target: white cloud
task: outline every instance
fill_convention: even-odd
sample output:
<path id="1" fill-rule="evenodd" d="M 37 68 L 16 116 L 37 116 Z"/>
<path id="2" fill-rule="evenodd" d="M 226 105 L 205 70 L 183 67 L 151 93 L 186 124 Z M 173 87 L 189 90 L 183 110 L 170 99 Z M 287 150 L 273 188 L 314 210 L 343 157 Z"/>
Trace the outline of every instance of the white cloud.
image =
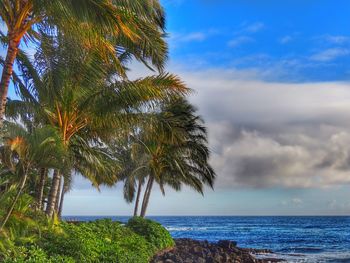
<path id="1" fill-rule="evenodd" d="M 293 37 L 288 35 L 285 36 L 279 39 L 279 43 L 284 44 L 290 43 L 293 39 Z"/>
<path id="2" fill-rule="evenodd" d="M 184 35 L 178 37 L 177 40 L 187 42 L 198 41 L 202 41 L 206 39 L 207 37 L 207 35 L 202 32 L 194 32 Z"/>
<path id="3" fill-rule="evenodd" d="M 209 29 L 207 30 L 192 32 L 181 33 L 177 32 L 173 33 L 170 38 L 170 42 L 176 43 L 177 42 L 200 42 L 204 41 L 209 38 L 219 33 L 217 30 L 213 29 Z"/>
<path id="4" fill-rule="evenodd" d="M 306 83 L 300 84 L 272 83 L 255 79 L 253 75 L 243 71 L 209 70 L 195 73 L 185 72 L 180 73 L 189 86 L 197 91 L 191 99 L 199 108 L 209 128 L 210 144 L 213 152 L 212 163 L 216 170 L 218 175 L 217 187 L 251 187 L 322 188 L 346 184 L 350 184 L 350 125 L 347 120 L 350 113 L 350 91 L 347 83 Z"/>
<path id="5" fill-rule="evenodd" d="M 251 43 L 255 41 L 253 38 L 245 36 L 240 36 L 238 37 L 237 37 L 229 41 L 228 44 L 229 47 L 235 47 L 245 44 Z"/>
<path id="6" fill-rule="evenodd" d="M 350 113 L 350 94 L 349 83 L 334 82 L 314 83 L 279 83 L 260 80 L 261 73 L 257 70 L 234 70 L 212 69 L 192 71 L 178 65 L 172 67 L 170 71 L 178 74 L 196 93 L 189 99 L 198 107 L 208 126 L 210 147 L 213 152 L 211 162 L 218 175 L 216 188 L 231 188 L 242 187 L 269 188 L 274 187 L 297 188 L 328 188 L 350 183 L 350 124 L 348 120 Z"/>
<path id="7" fill-rule="evenodd" d="M 265 28 L 265 24 L 261 22 L 256 22 L 252 24 L 245 25 L 242 30 L 247 32 L 254 33 L 258 32 L 264 29 Z"/>
<path id="8" fill-rule="evenodd" d="M 303 204 L 303 200 L 299 198 L 293 198 L 291 201 L 292 203 L 296 205 L 300 205 Z"/>
<path id="9" fill-rule="evenodd" d="M 350 41 L 350 37 L 341 35 L 326 35 L 320 38 L 323 40 L 325 40 L 330 43 L 335 44 L 341 45 L 342 44 L 349 43 Z"/>
<path id="10" fill-rule="evenodd" d="M 280 202 L 283 206 L 286 206 L 291 207 L 289 206 L 299 207 L 303 206 L 304 201 L 301 199 L 296 197 L 294 198 L 293 198 L 289 200 L 288 201 L 284 200 Z"/>
<path id="11" fill-rule="evenodd" d="M 342 48 L 331 48 L 322 51 L 311 56 L 310 59 L 315 61 L 326 62 L 334 60 L 341 57 L 347 56 L 350 54 L 350 50 Z"/>

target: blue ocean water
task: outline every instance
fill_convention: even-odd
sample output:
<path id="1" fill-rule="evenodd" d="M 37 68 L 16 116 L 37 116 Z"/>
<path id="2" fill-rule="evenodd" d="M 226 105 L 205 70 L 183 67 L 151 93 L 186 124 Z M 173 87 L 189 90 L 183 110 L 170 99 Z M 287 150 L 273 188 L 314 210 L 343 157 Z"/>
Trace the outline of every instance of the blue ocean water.
<path id="1" fill-rule="evenodd" d="M 190 238 L 202 240 L 217 241 L 221 239 L 227 239 L 237 241 L 239 247 L 258 248 L 272 249 L 276 253 L 273 255 L 266 255 L 285 259 L 289 262 L 306 262 L 310 263 L 327 262 L 350 262 L 350 217 L 325 216 L 319 217 L 302 217 L 298 216 L 278 217 L 255 217 L 233 216 L 187 217 L 166 216 L 162 217 L 149 217 L 165 226 L 174 238 Z M 104 217 L 64 217 L 68 219 L 87 221 L 99 219 Z M 129 217 L 110 217 L 115 220 L 126 222 Z"/>

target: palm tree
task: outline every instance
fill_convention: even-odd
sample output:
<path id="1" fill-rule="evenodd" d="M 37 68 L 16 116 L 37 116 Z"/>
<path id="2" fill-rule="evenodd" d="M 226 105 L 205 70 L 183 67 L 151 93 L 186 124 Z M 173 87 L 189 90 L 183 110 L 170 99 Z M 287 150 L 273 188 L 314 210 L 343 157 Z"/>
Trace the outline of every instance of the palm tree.
<path id="1" fill-rule="evenodd" d="M 66 176 L 65 178 L 64 176 L 63 188 L 61 192 L 59 203 L 59 205 L 57 213 L 59 218 L 61 218 L 62 213 L 63 209 L 64 198 L 66 193 L 70 191 L 72 186 L 72 177 L 70 176 Z"/>
<path id="2" fill-rule="evenodd" d="M 43 209 L 43 201 L 44 193 L 45 181 L 46 183 L 48 169 L 41 167 L 39 170 L 39 175 L 38 186 L 36 190 L 36 209 L 40 211 L 41 210 Z"/>
<path id="3" fill-rule="evenodd" d="M 2 230 L 11 215 L 16 203 L 22 192 L 25 186 L 30 170 L 37 167 L 49 168 L 61 166 L 60 159 L 64 154 L 64 149 L 57 132 L 54 128 L 48 126 L 37 129 L 31 132 L 29 132 L 19 125 L 11 124 L 6 125 L 6 135 L 4 145 L 0 148 L 1 156 L 1 161 L 6 165 L 13 175 L 19 177 L 20 181 L 18 187 L 17 192 L 6 214 L 2 220 L 0 227 L 0 231 Z"/>
<path id="4" fill-rule="evenodd" d="M 7 116 L 16 120 L 20 120 L 31 125 L 41 125 L 50 124 L 59 130 L 63 143 L 71 154 L 67 162 L 71 163 L 71 167 L 85 175 L 97 186 L 99 179 L 95 176 L 104 174 L 105 180 L 108 184 L 115 181 L 115 176 L 107 165 L 108 161 L 102 162 L 95 158 L 95 164 L 87 165 L 87 160 L 94 159 L 90 156 L 97 154 L 100 158 L 107 157 L 111 160 L 108 153 L 99 146 L 107 143 L 108 138 L 115 136 L 124 128 L 129 127 L 130 121 L 136 120 L 143 116 L 142 111 L 147 108 L 152 108 L 157 101 L 178 94 L 186 93 L 187 89 L 181 81 L 175 76 L 167 74 L 140 79 L 133 81 L 114 78 L 108 70 L 104 70 L 105 63 L 94 60 L 95 53 L 89 54 L 82 54 L 69 60 L 66 55 L 72 50 L 66 46 L 52 49 L 44 47 L 37 57 L 38 66 L 33 65 L 25 57 L 21 59 L 21 66 L 26 74 L 21 78 L 14 74 L 15 83 L 22 100 L 9 100 Z M 57 203 L 61 175 L 61 171 L 56 171 L 53 176 L 52 185 L 49 195 L 46 213 L 51 216 Z M 85 159 L 85 166 L 80 165 L 85 154 L 90 157 Z M 90 167 L 89 171 L 83 167 Z M 93 170 L 94 166 L 99 168 Z M 80 149 L 84 149 L 83 153 Z"/>
<path id="5" fill-rule="evenodd" d="M 124 183 L 123 191 L 125 202 L 132 203 L 135 199 L 134 212 L 134 216 L 138 216 L 139 205 L 141 196 L 142 188 L 145 182 L 145 172 L 146 166 L 139 165 L 146 162 L 140 159 L 135 160 L 132 154 L 132 139 L 129 135 L 126 141 L 122 139 L 115 142 L 112 147 L 114 154 L 120 163 L 121 169 L 118 175 L 118 179 Z"/>
<path id="6" fill-rule="evenodd" d="M 135 169 L 131 170 L 126 178 L 124 187 L 128 188 L 128 193 L 127 200 L 133 200 L 136 188 L 133 177 L 136 175 L 140 178 L 143 174 L 143 180 L 148 178 L 141 209 L 141 216 L 145 217 L 154 182 L 158 183 L 163 194 L 165 193 L 165 184 L 179 191 L 182 185 L 186 185 L 203 194 L 203 187 L 205 184 L 212 187 L 215 178 L 215 174 L 208 162 L 209 156 L 207 141 L 206 129 L 202 124 L 202 120 L 197 116 L 195 108 L 191 105 L 183 98 L 179 97 L 168 102 L 163 105 L 158 113 L 145 125 L 141 127 L 141 131 L 133 136 L 132 152 L 131 157 L 136 164 Z"/>
<path id="7" fill-rule="evenodd" d="M 1 38 L 7 44 L 7 53 L 4 61 L 2 74 L 0 82 L 0 125 L 4 115 L 10 79 L 13 73 L 13 67 L 22 39 L 26 42 L 36 39 L 41 40 L 45 32 L 51 34 L 58 34 L 75 38 L 77 43 L 82 43 L 81 47 L 98 49 L 102 56 L 112 55 L 112 59 L 119 67 L 122 74 L 124 69 L 120 65 L 119 58 L 113 54 L 129 57 L 133 56 L 146 64 L 148 60 L 161 69 L 167 54 L 167 47 L 163 39 L 164 33 L 164 13 L 158 1 L 125 0 L 121 1 L 99 0 L 58 0 L 54 1 L 32 0 L 9 0 L 0 2 L 0 21 L 4 22 L 7 28 L 7 36 Z"/>

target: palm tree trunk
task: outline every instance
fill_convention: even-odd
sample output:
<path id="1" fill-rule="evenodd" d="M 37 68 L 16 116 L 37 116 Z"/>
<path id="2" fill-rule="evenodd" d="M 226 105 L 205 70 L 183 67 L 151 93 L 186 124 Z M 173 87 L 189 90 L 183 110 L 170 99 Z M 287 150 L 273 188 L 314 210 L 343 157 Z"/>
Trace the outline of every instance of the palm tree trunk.
<path id="1" fill-rule="evenodd" d="M 141 193 L 142 187 L 141 180 L 139 180 L 138 185 L 137 195 L 136 198 L 134 212 L 134 217 L 138 215 L 139 200 L 140 200 Z"/>
<path id="2" fill-rule="evenodd" d="M 20 40 L 16 39 L 13 35 L 9 33 L 8 35 L 9 39 L 7 53 L 3 68 L 0 84 L 0 127 L 2 126 L 7 100 L 8 90 L 10 81 L 13 71 L 13 65 L 17 55 L 19 48 Z"/>
<path id="3" fill-rule="evenodd" d="M 59 186 L 57 190 L 57 197 L 55 205 L 55 212 L 58 213 L 59 205 L 59 203 L 61 199 L 62 192 L 63 190 L 62 191 L 63 186 L 62 188 L 63 180 L 64 180 L 63 176 L 60 177 Z"/>
<path id="4" fill-rule="evenodd" d="M 58 214 L 59 218 L 61 218 L 63 207 L 64 198 L 65 194 L 66 193 L 68 189 L 66 185 L 64 184 L 60 199 L 59 209 L 58 210 Z"/>
<path id="5" fill-rule="evenodd" d="M 144 209 L 146 201 L 149 188 L 151 180 L 151 178 L 150 176 L 147 182 L 147 183 L 143 197 L 141 208 L 140 216 L 142 216 L 143 212 L 144 214 Z"/>
<path id="6" fill-rule="evenodd" d="M 146 192 L 145 193 L 145 194 L 142 207 L 141 213 L 141 217 L 144 218 L 146 214 L 147 209 L 149 202 L 150 197 L 152 188 L 153 187 L 154 177 L 150 177 L 149 182 L 148 180 L 148 185 L 147 189 L 148 188 Z"/>
<path id="7" fill-rule="evenodd" d="M 48 199 L 46 210 L 46 214 L 50 217 L 52 217 L 53 213 L 54 213 L 55 205 L 57 201 L 57 193 L 60 181 L 61 175 L 59 171 L 55 169 L 54 172 L 53 176 L 52 183 L 49 194 Z"/>
<path id="8" fill-rule="evenodd" d="M 46 180 L 47 174 L 47 169 L 43 168 L 41 168 L 40 171 L 40 176 L 39 181 L 36 198 L 36 209 L 40 211 L 41 210 L 43 209 L 43 200 L 44 188 Z"/>
<path id="9" fill-rule="evenodd" d="M 24 188 L 27 178 L 27 172 L 25 172 L 21 182 L 18 189 L 17 193 L 3 220 L 2 220 L 0 228 L 0 232 L 2 231 L 7 222 L 11 215 L 18 200 Z"/>

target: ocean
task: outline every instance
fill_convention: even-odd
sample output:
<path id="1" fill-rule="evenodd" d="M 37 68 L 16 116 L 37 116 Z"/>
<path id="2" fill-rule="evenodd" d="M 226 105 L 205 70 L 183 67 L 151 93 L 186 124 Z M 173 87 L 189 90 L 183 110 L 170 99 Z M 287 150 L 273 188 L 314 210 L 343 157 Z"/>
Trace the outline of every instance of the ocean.
<path id="1" fill-rule="evenodd" d="M 189 238 L 201 240 L 216 241 L 224 239 L 233 240 L 237 242 L 239 247 L 272 249 L 275 252 L 274 257 L 286 259 L 289 262 L 317 263 L 326 262 L 350 262 L 350 217 L 332 216 L 288 216 L 284 217 L 274 216 L 263 217 L 245 216 L 164 216 L 160 217 L 148 217 L 151 219 L 157 221 L 167 228 L 174 238 Z M 85 221 L 90 221 L 107 217 L 87 216 L 66 216 L 65 219 L 71 219 Z M 109 217 L 115 220 L 126 222 L 129 217 Z"/>

